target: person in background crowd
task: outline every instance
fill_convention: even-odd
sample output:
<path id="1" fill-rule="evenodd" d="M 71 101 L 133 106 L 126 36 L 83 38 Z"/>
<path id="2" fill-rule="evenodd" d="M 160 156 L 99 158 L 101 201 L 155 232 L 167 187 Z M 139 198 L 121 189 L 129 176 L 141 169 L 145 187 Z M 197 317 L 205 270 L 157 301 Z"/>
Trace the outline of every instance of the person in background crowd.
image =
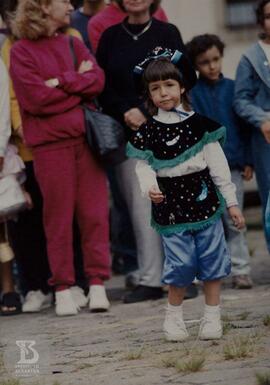
<path id="1" fill-rule="evenodd" d="M 88 24 L 88 33 L 89 39 L 91 43 L 93 51 L 96 52 L 98 45 L 100 39 L 102 34 L 105 30 L 111 26 L 122 22 L 127 15 L 125 10 L 123 6 L 123 0 L 112 0 L 109 5 L 104 8 L 103 10 L 93 17 L 90 20 Z M 157 19 L 161 21 L 167 22 L 168 19 L 162 7 L 158 6 L 161 2 L 161 0 L 156 0 L 153 2 L 157 5 L 157 9 L 153 16 Z"/>
<path id="2" fill-rule="evenodd" d="M 21 117 L 18 104 L 11 80 L 10 81 L 10 98 L 12 131 L 13 139 L 25 164 L 26 182 L 26 187 L 30 194 L 33 202 L 32 209 L 18 214 L 18 221 L 8 221 L 8 230 L 13 248 L 15 253 L 15 257 L 19 270 L 19 287 L 22 293 L 25 296 L 22 308 L 22 312 L 38 312 L 52 304 L 52 296 L 51 289 L 47 282 L 51 274 L 49 268 L 42 217 L 42 196 L 34 174 L 33 163 L 33 156 L 31 151 L 24 143 Z M 85 278 L 83 273 L 82 258 L 79 237 L 78 225 L 74 224 L 74 246 L 75 258 L 76 286 L 71 287 L 72 295 L 81 306 L 86 306 L 87 300 L 82 289 L 85 288 Z M 2 57 L 8 69 L 10 65 L 10 51 L 17 38 L 12 33 L 11 29 L 7 28 L 7 36 L 1 51 Z M 9 27 L 9 16 L 17 9 L 18 0 L 5 0 L 3 7 L 3 17 Z M 64 32 L 82 39 L 78 31 L 71 28 L 67 28 Z"/>
<path id="3" fill-rule="evenodd" d="M 236 187 L 236 194 L 240 209 L 243 210 L 244 189 L 243 180 L 250 180 L 253 174 L 252 161 L 250 154 L 250 139 L 248 134 L 247 125 L 243 126 L 233 110 L 234 82 L 233 80 L 226 78 L 222 75 L 222 60 L 225 45 L 217 35 L 204 34 L 196 36 L 186 45 L 189 56 L 194 66 L 199 71 L 199 80 L 191 92 L 191 99 L 194 110 L 199 113 L 222 124 L 226 127 L 226 141 L 223 149 L 227 159 L 230 168 L 232 180 Z M 233 222 L 227 212 L 225 212 L 223 218 L 226 240 L 227 240 L 232 262 L 232 279 L 233 287 L 240 289 L 248 289 L 252 287 L 252 281 L 250 275 L 250 256 L 246 240 L 244 231 L 235 227 Z"/>
<path id="4" fill-rule="evenodd" d="M 20 0 L 13 22 L 13 32 L 20 40 L 14 44 L 11 51 L 10 70 L 16 94 L 22 114 L 22 123 L 25 142 L 33 150 L 35 174 L 43 197 L 43 216 L 49 261 L 52 275 L 48 283 L 56 289 L 56 315 L 61 316 L 77 314 L 80 307 L 72 293 L 71 288 L 75 282 L 73 260 L 73 218 L 75 213 L 80 230 L 85 274 L 88 280 L 90 295 L 89 307 L 91 311 L 107 311 L 109 306 L 103 282 L 110 277 L 108 203 L 106 175 L 91 153 L 85 139 L 85 128 L 83 112 L 80 105 L 82 101 L 89 103 L 102 91 L 104 83 L 104 75 L 83 43 L 73 36 L 74 48 L 79 67 L 75 70 L 70 45 L 71 38 L 60 30 L 69 25 L 73 7 L 69 1 L 49 0 Z"/>
<path id="5" fill-rule="evenodd" d="M 133 82 L 133 69 L 136 64 L 145 57 L 147 53 L 159 44 L 174 49 L 185 50 L 180 33 L 174 25 L 157 20 L 151 16 L 156 11 L 159 2 L 151 0 L 142 0 L 138 1 L 124 0 L 123 5 L 128 15 L 121 23 L 110 27 L 103 33 L 97 51 L 97 60 L 105 72 L 106 78 L 105 88 L 100 100 L 105 112 L 117 119 L 124 125 L 127 138 L 132 130 L 136 130 L 146 120 L 147 114 L 143 101 L 139 96 Z M 116 174 L 121 195 L 123 196 L 128 207 L 134 231 L 139 269 L 139 283 L 132 292 L 128 293 L 124 298 L 124 303 L 130 303 L 153 299 L 158 299 L 162 297 L 161 278 L 163 259 L 163 252 L 160 238 L 149 225 L 146 214 L 150 211 L 150 203 L 148 199 L 141 196 L 138 182 L 135 173 L 135 162 L 132 158 L 127 160 L 115 168 Z"/>
<path id="6" fill-rule="evenodd" d="M 105 7 L 105 0 L 84 0 L 82 6 L 72 12 L 71 17 L 71 26 L 79 31 L 83 38 L 83 40 L 88 49 L 91 51 L 91 45 L 88 37 L 88 33 L 87 29 L 88 23 L 91 17 L 102 11 Z"/>
<path id="7" fill-rule="evenodd" d="M 8 241 L 7 228 L 6 221 L 2 218 L 0 218 L 0 290 L 1 294 L 0 309 L 1 315 L 13 315 L 21 313 L 21 303 L 19 294 L 15 290 L 12 271 L 12 262 L 14 255 Z M 0 179 L 5 173 L 5 169 L 8 165 L 5 164 L 5 158 L 7 151 L 7 147 L 11 132 L 10 123 L 9 91 L 9 79 L 7 71 L 1 57 L 0 60 Z M 21 171 L 22 165 L 18 169 L 16 158 L 14 163 L 12 160 L 13 167 L 7 167 L 15 169 L 12 173 Z"/>
<path id="8" fill-rule="evenodd" d="M 269 111 L 270 91 L 269 65 L 270 61 L 270 0 L 261 0 L 258 4 L 256 12 L 258 24 L 262 30 L 259 41 L 251 46 L 243 55 L 238 66 L 235 81 L 235 88 L 234 107 L 237 114 L 252 126 L 251 143 L 252 152 L 256 177 L 263 210 L 263 221 L 265 224 L 265 213 L 270 186 L 270 115 Z M 268 249 L 270 249 L 270 238 L 266 232 L 266 238 Z"/>

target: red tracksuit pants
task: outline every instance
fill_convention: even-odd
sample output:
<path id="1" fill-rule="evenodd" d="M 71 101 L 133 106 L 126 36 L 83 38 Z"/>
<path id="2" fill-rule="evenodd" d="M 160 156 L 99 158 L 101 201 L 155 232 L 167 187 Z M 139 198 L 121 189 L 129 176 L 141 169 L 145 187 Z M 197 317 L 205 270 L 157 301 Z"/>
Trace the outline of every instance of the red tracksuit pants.
<path id="1" fill-rule="evenodd" d="M 47 249 L 50 267 L 52 274 L 49 284 L 61 290 L 74 284 L 73 247 L 73 219 L 75 214 L 79 226 L 84 260 L 84 270 L 90 284 L 100 284 L 110 276 L 109 231 L 108 197 L 106 175 L 91 154 L 88 146 L 83 139 L 82 141 L 63 148 L 45 150 L 35 153 L 34 160 L 35 172 L 43 197 L 43 215 L 44 225 L 47 241 Z"/>

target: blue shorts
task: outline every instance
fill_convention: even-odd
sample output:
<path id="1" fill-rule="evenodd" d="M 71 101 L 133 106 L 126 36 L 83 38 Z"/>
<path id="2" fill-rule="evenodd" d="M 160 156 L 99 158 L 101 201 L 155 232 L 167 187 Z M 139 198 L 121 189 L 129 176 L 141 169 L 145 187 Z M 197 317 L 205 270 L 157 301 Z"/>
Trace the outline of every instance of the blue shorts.
<path id="1" fill-rule="evenodd" d="M 164 245 L 165 258 L 162 281 L 164 284 L 179 287 L 186 287 L 191 284 L 195 277 L 202 281 L 209 281 L 219 279 L 230 274 L 231 268 L 230 258 L 225 239 L 223 225 L 220 218 L 218 221 L 204 229 L 200 230 L 184 231 L 168 235 L 162 235 L 163 247 Z"/>

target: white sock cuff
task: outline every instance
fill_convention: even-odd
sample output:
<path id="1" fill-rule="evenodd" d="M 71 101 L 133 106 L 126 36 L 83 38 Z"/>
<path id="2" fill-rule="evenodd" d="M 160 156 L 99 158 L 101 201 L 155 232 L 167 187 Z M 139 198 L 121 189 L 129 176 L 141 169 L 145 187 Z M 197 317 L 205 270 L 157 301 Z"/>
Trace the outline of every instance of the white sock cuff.
<path id="1" fill-rule="evenodd" d="M 215 306 L 205 304 L 204 311 L 205 314 L 219 315 L 220 313 L 220 305 L 213 305 Z"/>
<path id="2" fill-rule="evenodd" d="M 182 312 L 183 310 L 183 304 L 179 305 L 171 305 L 168 301 L 168 310 L 176 312 Z"/>

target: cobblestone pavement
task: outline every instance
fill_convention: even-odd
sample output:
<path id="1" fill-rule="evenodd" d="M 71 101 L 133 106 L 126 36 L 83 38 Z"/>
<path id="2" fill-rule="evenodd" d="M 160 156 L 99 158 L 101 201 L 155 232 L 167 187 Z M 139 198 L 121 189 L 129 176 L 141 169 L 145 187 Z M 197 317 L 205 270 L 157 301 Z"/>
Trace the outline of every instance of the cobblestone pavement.
<path id="1" fill-rule="evenodd" d="M 60 318 L 55 316 L 53 309 L 34 315 L 21 315 L 13 317 L 1 317 L 0 341 L 2 355 L 0 361 L 0 385 L 93 385 L 157 385 L 174 384 L 193 385 L 198 384 L 215 385 L 259 385 L 255 373 L 268 374 L 268 381 L 262 384 L 270 384 L 270 258 L 266 250 L 262 232 L 256 224 L 258 220 L 258 209 L 252 209 L 245 212 L 252 229 L 248 233 L 248 242 L 252 257 L 252 275 L 255 284 L 253 289 L 240 291 L 231 289 L 229 279 L 225 282 L 222 297 L 223 311 L 224 335 L 221 341 L 198 341 L 197 337 L 199 322 L 203 307 L 203 296 L 184 302 L 185 317 L 191 337 L 184 343 L 169 343 L 164 340 L 161 330 L 166 299 L 139 304 L 125 305 L 121 303 L 123 277 L 114 277 L 108 284 L 108 292 L 113 304 L 109 313 L 92 314 L 85 310 L 75 317 Z M 31 377 L 22 377 L 30 372 Z M 34 345 L 29 345 L 29 341 L 34 341 Z"/>

